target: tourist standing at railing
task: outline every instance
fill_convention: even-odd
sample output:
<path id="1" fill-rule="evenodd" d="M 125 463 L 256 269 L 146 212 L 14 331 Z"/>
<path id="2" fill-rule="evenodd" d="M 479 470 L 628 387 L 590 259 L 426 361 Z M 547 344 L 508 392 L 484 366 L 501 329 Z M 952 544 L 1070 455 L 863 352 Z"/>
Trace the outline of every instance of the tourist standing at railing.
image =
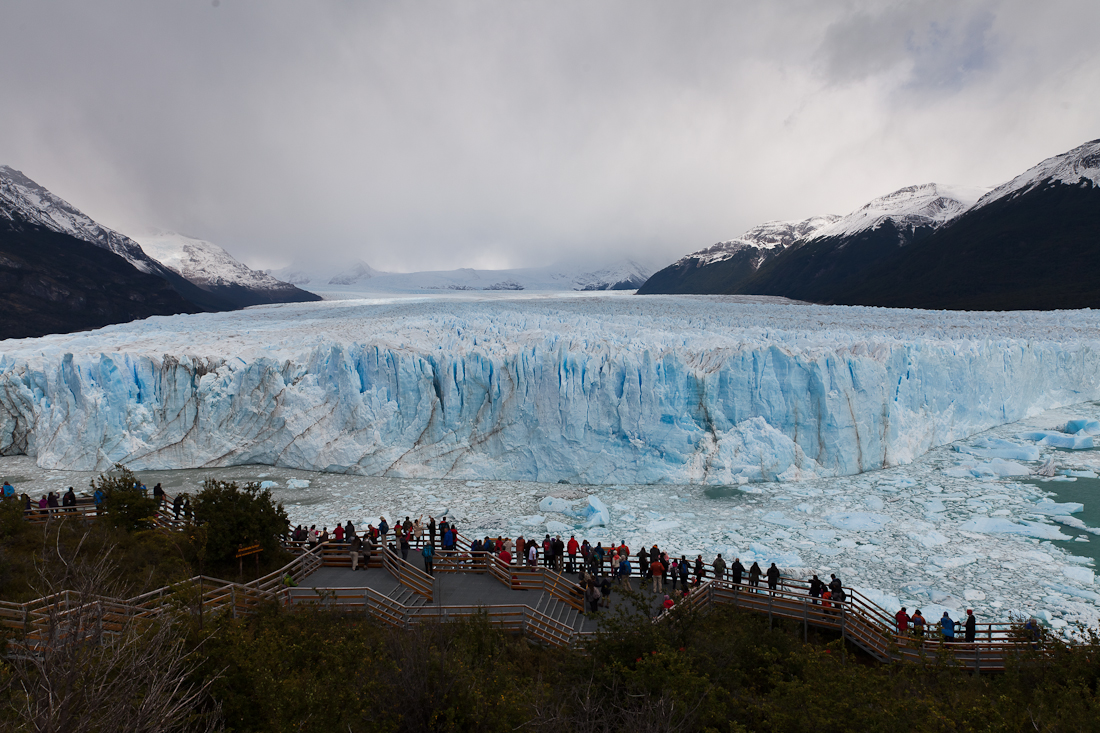
<path id="1" fill-rule="evenodd" d="M 749 585 L 753 587 L 759 587 L 759 583 L 762 571 L 757 562 L 754 561 L 748 572 L 749 578 Z"/>
<path id="2" fill-rule="evenodd" d="M 673 558 L 667 568 L 667 572 L 670 577 L 671 589 L 674 594 L 677 587 L 677 583 L 680 576 L 679 569 L 679 562 Z"/>
<path id="3" fill-rule="evenodd" d="M 334 529 L 333 535 L 335 542 L 339 543 L 343 543 L 344 539 L 344 530 L 343 526 L 339 523 L 337 523 Z"/>
<path id="4" fill-rule="evenodd" d="M 7 499 L 11 499 L 15 498 L 15 490 L 12 484 L 11 485 L 6 479 L 3 484 L 2 489 L 3 498 Z"/>
<path id="5" fill-rule="evenodd" d="M 429 542 L 434 548 L 436 541 L 436 535 L 437 525 L 435 519 L 430 514 L 429 519 L 427 527 L 429 535 Z"/>
<path id="6" fill-rule="evenodd" d="M 554 567 L 555 571 L 560 573 L 564 571 L 564 564 L 565 544 L 559 534 L 554 540 L 554 554 L 555 552 Z"/>
<path id="7" fill-rule="evenodd" d="M 319 544 L 320 540 L 320 533 L 316 529 L 316 525 L 311 525 L 308 535 L 308 541 L 311 549 L 315 547 Z"/>
<path id="8" fill-rule="evenodd" d="M 964 624 L 965 640 L 968 643 L 972 643 L 975 641 L 976 631 L 976 619 L 971 608 L 966 610 L 967 617 Z"/>
<path id="9" fill-rule="evenodd" d="M 387 521 L 384 516 L 380 516 L 380 522 L 379 520 L 378 530 L 380 538 L 382 544 L 385 545 L 386 541 L 386 537 L 388 533 L 389 529 L 389 525 Z"/>
<path id="10" fill-rule="evenodd" d="M 911 622 L 914 631 L 914 635 L 923 639 L 926 622 L 922 614 L 920 609 L 917 609 L 911 618 Z"/>
<path id="11" fill-rule="evenodd" d="M 410 542 L 411 532 L 404 532 L 400 538 L 400 550 L 403 561 L 407 561 L 408 556 L 411 546 Z"/>
<path id="12" fill-rule="evenodd" d="M 908 615 L 906 607 L 902 607 L 895 616 L 898 635 L 907 635 L 910 621 L 910 616 Z"/>
<path id="13" fill-rule="evenodd" d="M 70 486 L 62 498 L 62 504 L 66 509 L 67 512 L 75 511 L 75 507 L 77 502 L 73 487 Z"/>
<path id="14" fill-rule="evenodd" d="M 611 572 L 613 577 L 617 577 L 619 573 L 619 569 L 621 564 L 621 559 L 617 551 L 613 551 L 611 557 Z"/>
<path id="15" fill-rule="evenodd" d="M 619 569 L 619 582 L 626 587 L 627 591 L 632 591 L 630 577 L 632 570 L 629 555 L 626 555 L 621 558 Z"/>
<path id="16" fill-rule="evenodd" d="M 715 580 L 724 581 L 726 577 L 726 563 L 720 552 L 712 564 Z"/>
<path id="17" fill-rule="evenodd" d="M 180 517 L 180 513 L 182 509 L 183 499 L 182 494 L 177 494 L 174 498 L 172 503 L 174 519 L 178 520 Z"/>
<path id="18" fill-rule="evenodd" d="M 543 562 L 544 566 L 548 568 L 551 566 L 553 555 L 553 542 L 548 533 L 546 534 L 542 542 Z"/>
<path id="19" fill-rule="evenodd" d="M 682 555 L 679 562 L 679 567 L 678 569 L 680 577 L 682 591 L 686 591 L 688 588 L 688 584 L 690 572 L 690 564 L 685 555 Z"/>
<path id="20" fill-rule="evenodd" d="M 454 550 L 455 540 L 454 532 L 448 524 L 442 535 L 442 542 L 444 553 L 450 553 Z"/>
<path id="21" fill-rule="evenodd" d="M 706 576 L 706 573 L 703 558 L 701 554 L 699 554 L 696 559 L 694 568 L 695 578 L 695 585 L 699 585 Z"/>
<path id="22" fill-rule="evenodd" d="M 412 533 L 417 548 L 419 548 L 423 543 L 424 526 L 422 522 L 422 514 L 413 523 Z"/>
<path id="23" fill-rule="evenodd" d="M 428 543 L 422 548 L 421 553 L 424 561 L 425 571 L 429 576 L 433 575 L 434 547 L 432 543 Z"/>
<path id="24" fill-rule="evenodd" d="M 649 573 L 653 580 L 653 592 L 658 593 L 663 592 L 664 585 L 663 580 L 664 579 L 665 567 L 661 561 L 659 555 L 655 555 L 651 552 L 651 562 L 649 568 Z"/>
<path id="25" fill-rule="evenodd" d="M 344 537 L 350 541 L 350 538 L 356 535 L 356 529 L 354 525 L 350 519 L 349 519 L 344 527 Z"/>
<path id="26" fill-rule="evenodd" d="M 584 539 L 581 544 L 580 549 L 582 570 L 587 571 L 589 570 L 591 565 L 590 562 L 591 552 L 592 548 L 587 539 Z"/>
<path id="27" fill-rule="evenodd" d="M 411 535 L 413 524 L 409 516 L 407 516 L 401 526 L 405 533 Z"/>
<path id="28" fill-rule="evenodd" d="M 770 591 L 775 592 L 777 587 L 780 576 L 780 572 L 775 563 L 773 561 L 766 573 L 768 586 Z"/>
<path id="29" fill-rule="evenodd" d="M 637 554 L 639 573 L 641 577 L 640 582 L 640 587 L 644 587 L 644 581 L 649 578 L 649 552 L 643 545 Z"/>
<path id="30" fill-rule="evenodd" d="M 349 555 L 351 563 L 351 569 L 354 571 L 358 569 L 359 556 L 362 546 L 362 540 L 353 530 L 350 535 L 351 539 L 349 545 Z"/>
<path id="31" fill-rule="evenodd" d="M 603 571 L 602 566 L 606 556 L 606 550 L 602 546 L 602 542 L 597 542 L 596 548 L 593 548 L 591 557 L 593 566 L 593 572 L 600 575 Z"/>
<path id="32" fill-rule="evenodd" d="M 527 555 L 527 547 L 526 542 L 522 535 L 516 539 L 515 560 L 517 565 L 521 566 L 526 563 Z"/>
<path id="33" fill-rule="evenodd" d="M 568 561 L 567 572 L 572 573 L 576 573 L 576 557 L 580 547 L 579 543 L 576 540 L 574 535 L 571 535 L 566 547 L 568 556 Z"/>
<path id="34" fill-rule="evenodd" d="M 733 584 L 737 585 L 741 585 L 746 571 L 745 568 L 738 558 L 735 559 L 731 567 L 731 579 Z"/>
<path id="35" fill-rule="evenodd" d="M 809 583 L 809 594 L 811 598 L 818 599 L 821 597 L 823 589 L 825 588 L 825 584 L 820 580 L 816 574 L 814 574 Z M 814 600 L 813 602 L 816 606 L 819 602 Z"/>
<path id="36" fill-rule="evenodd" d="M 939 623 L 943 637 L 945 642 L 954 642 L 954 637 L 955 621 L 950 618 L 948 611 L 944 611 Z"/>
<path id="37" fill-rule="evenodd" d="M 103 490 L 97 487 L 93 495 L 93 501 L 95 506 L 96 514 L 100 513 L 105 496 Z M 176 516 L 178 519 L 178 507 L 176 510 Z"/>
<path id="38" fill-rule="evenodd" d="M 157 510 L 161 508 L 164 502 L 165 493 L 160 482 L 158 482 L 154 487 L 153 492 L 153 496 Z"/>
<path id="39" fill-rule="evenodd" d="M 528 567 L 533 568 L 537 567 L 538 559 L 538 546 L 534 540 L 528 541 L 527 558 L 527 563 Z"/>
<path id="40" fill-rule="evenodd" d="M 831 592 L 834 598 L 837 596 L 838 592 L 842 592 L 843 585 L 841 580 L 834 574 L 831 574 L 831 579 L 828 585 Z"/>

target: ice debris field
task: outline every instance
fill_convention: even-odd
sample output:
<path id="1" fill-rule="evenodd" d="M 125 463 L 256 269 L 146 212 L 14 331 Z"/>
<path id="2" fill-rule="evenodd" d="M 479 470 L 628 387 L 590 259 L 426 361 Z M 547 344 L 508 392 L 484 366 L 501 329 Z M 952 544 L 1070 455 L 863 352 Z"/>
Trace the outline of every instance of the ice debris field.
<path id="1" fill-rule="evenodd" d="M 1056 500 L 1068 487 L 1100 485 L 1100 408 L 1088 403 L 1100 398 L 1100 312 L 955 313 L 824 307 L 692 297 L 450 297 L 363 300 L 253 308 L 242 312 L 159 318 L 85 333 L 0 343 L 0 435 L 0 469 L 23 490 L 85 485 L 94 473 L 121 461 L 170 489 L 195 488 L 203 476 L 268 482 L 297 524 L 446 513 L 471 535 L 564 532 L 637 544 L 655 542 L 684 554 L 724 555 L 777 563 L 792 573 L 833 572 L 891 609 L 903 602 L 933 616 L 970 607 L 992 621 L 1027 612 L 1060 629 L 1075 621 L 1098 622 L 1100 591 L 1094 584 L 1090 502 Z"/>

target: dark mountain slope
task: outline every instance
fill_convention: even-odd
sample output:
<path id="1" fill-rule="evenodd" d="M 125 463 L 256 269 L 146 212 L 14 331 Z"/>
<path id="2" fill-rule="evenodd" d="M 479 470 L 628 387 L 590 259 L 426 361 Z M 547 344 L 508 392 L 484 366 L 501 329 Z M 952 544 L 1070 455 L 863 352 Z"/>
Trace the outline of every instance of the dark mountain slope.
<path id="1" fill-rule="evenodd" d="M 928 238 L 865 270 L 864 282 L 830 291 L 828 302 L 899 307 L 992 310 L 1100 308 L 1100 187 L 1085 179 L 1076 185 L 1050 182 L 970 210 Z"/>
<path id="2" fill-rule="evenodd" d="M 43 227 L 0 218 L 0 292 L 4 298 L 0 322 L 0 339 L 30 337 L 92 329 L 151 316 L 200 312 L 200 308 L 187 301 L 158 275 L 143 273 L 117 254 L 67 234 L 51 231 Z"/>

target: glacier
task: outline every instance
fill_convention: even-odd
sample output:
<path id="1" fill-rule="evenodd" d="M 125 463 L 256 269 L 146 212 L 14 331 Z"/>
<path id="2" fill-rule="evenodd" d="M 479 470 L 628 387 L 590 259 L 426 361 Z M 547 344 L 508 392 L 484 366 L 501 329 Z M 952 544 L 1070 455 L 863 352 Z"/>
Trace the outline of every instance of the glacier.
<path id="1" fill-rule="evenodd" d="M 1100 398 L 1100 314 L 1090 311 L 1035 313 L 958 313 L 744 302 L 734 297 L 664 296 L 496 296 L 456 295 L 262 306 L 237 312 L 160 317 L 89 332 L 0 342 L 0 455 L 32 455 L 39 467 L 102 471 L 118 462 L 140 470 L 258 464 L 369 476 L 511 480 L 590 484 L 738 484 L 846 475 L 909 463 L 930 449 L 1052 408 Z"/>

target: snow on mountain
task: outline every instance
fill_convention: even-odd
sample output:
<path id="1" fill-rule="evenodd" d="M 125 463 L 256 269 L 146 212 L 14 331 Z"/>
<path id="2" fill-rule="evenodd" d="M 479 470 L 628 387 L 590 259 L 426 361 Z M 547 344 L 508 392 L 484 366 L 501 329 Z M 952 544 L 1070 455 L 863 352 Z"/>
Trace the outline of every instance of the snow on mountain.
<path id="1" fill-rule="evenodd" d="M 771 221 L 754 227 L 735 239 L 717 243 L 707 248 L 690 254 L 681 259 L 680 263 L 693 259 L 699 260 L 698 265 L 707 265 L 726 260 L 747 249 L 756 249 L 762 252 L 785 249 L 796 241 L 806 238 L 840 218 L 834 215 L 812 217 L 801 221 Z"/>
<path id="2" fill-rule="evenodd" d="M 264 272 L 253 270 L 240 262 L 218 245 L 172 232 L 157 231 L 142 235 L 136 238 L 143 249 L 155 259 L 200 287 L 227 286 L 239 286 L 250 289 L 269 290 L 286 289 L 288 284 L 279 280 Z"/>
<path id="3" fill-rule="evenodd" d="M 973 208 L 980 208 L 1002 198 L 1021 194 L 1050 183 L 1058 183 L 1071 186 L 1081 185 L 1100 186 L 1100 138 L 1079 146 L 1065 153 L 1047 159 L 1007 182 L 991 190 L 978 200 Z"/>
<path id="4" fill-rule="evenodd" d="M 312 265 L 297 263 L 284 268 L 268 271 L 271 275 L 333 297 L 357 293 L 428 293 L 441 290 L 466 291 L 497 291 L 520 290 L 541 292 L 615 290 L 633 290 L 645 282 L 654 269 L 631 260 L 609 264 L 579 263 L 546 267 L 493 270 L 481 270 L 466 268 L 444 271 L 427 271 L 400 273 L 377 271 L 360 260 L 344 264 Z"/>
<path id="5" fill-rule="evenodd" d="M 65 233 L 118 254 L 144 273 L 157 273 L 160 267 L 134 240 L 99 224 L 70 204 L 15 169 L 0 165 L 0 216 L 13 221 L 24 221 L 37 224 L 55 232 Z"/>
<path id="6" fill-rule="evenodd" d="M 865 231 L 876 229 L 886 221 L 893 221 L 900 229 L 930 227 L 935 228 L 958 216 L 971 206 L 990 189 L 929 183 L 906 187 L 874 199 L 858 209 L 814 231 L 807 239 L 817 239 L 852 236 Z"/>
<path id="7" fill-rule="evenodd" d="M 909 462 L 932 448 L 1053 407 L 1100 399 L 1100 312 L 965 313 L 740 303 L 730 299 L 658 296 L 622 299 L 580 296 L 532 298 L 469 293 L 443 297 L 310 303 L 224 313 L 161 317 L 74 334 L 6 342 L 0 362 L 0 453 L 33 455 L 40 467 L 101 471 L 120 461 L 135 469 L 209 467 L 255 463 L 363 475 L 619 483 L 736 483 L 851 474 Z"/>

